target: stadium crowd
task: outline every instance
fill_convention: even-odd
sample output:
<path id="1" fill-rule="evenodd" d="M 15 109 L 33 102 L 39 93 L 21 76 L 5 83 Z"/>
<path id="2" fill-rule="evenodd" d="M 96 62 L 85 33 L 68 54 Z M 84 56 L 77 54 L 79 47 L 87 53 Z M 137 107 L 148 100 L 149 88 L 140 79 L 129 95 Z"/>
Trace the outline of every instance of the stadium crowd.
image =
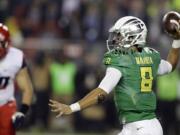
<path id="1" fill-rule="evenodd" d="M 53 98 L 70 104 L 85 95 L 93 88 L 97 85 L 102 77 L 104 71 L 100 70 L 103 54 L 106 50 L 106 42 L 108 30 L 117 19 L 126 15 L 131 15 L 141 18 L 146 24 L 148 28 L 149 38 L 148 36 L 149 46 L 155 48 L 161 52 L 162 58 L 166 56 L 169 46 L 167 46 L 171 41 L 165 34 L 161 26 L 162 17 L 167 11 L 174 10 L 180 12 L 180 0 L 92 0 L 0 0 L 0 22 L 5 23 L 9 28 L 11 35 L 13 45 L 21 49 L 25 52 L 30 68 L 31 77 L 33 82 L 33 86 L 35 90 L 33 103 L 26 123 L 23 130 L 57 131 L 64 132 L 71 132 L 76 131 L 81 132 L 85 131 L 92 132 L 101 132 L 110 131 L 114 129 L 120 129 L 113 103 L 111 97 L 102 105 L 98 105 L 82 112 L 78 112 L 70 117 L 64 117 L 60 119 L 56 119 L 49 111 L 48 102 L 49 98 Z M 156 90 L 158 98 L 158 109 L 157 113 L 164 128 L 164 135 L 180 135 L 180 121 L 180 74 L 178 70 L 173 73 L 165 77 L 158 79 L 154 90 Z M 17 86 L 16 98 L 20 100 L 21 96 Z M 171 78 L 172 83 L 168 83 Z"/>

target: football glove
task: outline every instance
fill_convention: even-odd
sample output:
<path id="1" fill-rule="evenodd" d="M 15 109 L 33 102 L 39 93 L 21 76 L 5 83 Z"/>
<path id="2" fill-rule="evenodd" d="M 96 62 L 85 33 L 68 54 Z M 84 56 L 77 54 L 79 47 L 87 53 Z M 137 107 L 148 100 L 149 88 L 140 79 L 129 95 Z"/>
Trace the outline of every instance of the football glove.
<path id="1" fill-rule="evenodd" d="M 25 119 L 25 115 L 21 112 L 17 112 L 13 114 L 12 117 L 12 123 L 14 128 L 17 129 L 21 128 L 23 126 Z"/>

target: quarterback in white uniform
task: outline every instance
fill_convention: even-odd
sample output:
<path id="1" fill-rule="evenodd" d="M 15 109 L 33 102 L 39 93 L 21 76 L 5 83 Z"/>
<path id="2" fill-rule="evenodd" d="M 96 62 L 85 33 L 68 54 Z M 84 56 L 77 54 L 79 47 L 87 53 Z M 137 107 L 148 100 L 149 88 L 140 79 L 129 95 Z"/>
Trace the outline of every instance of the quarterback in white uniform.
<path id="1" fill-rule="evenodd" d="M 15 135 L 15 131 L 16 129 L 21 127 L 24 121 L 25 116 L 28 110 L 32 100 L 32 96 L 33 92 L 32 86 L 28 72 L 24 58 L 23 52 L 20 50 L 15 48 L 10 45 L 10 35 L 7 26 L 4 25 L 0 23 L 0 135 Z M 22 90 L 22 104 L 20 108 L 21 109 L 17 111 L 15 98 L 14 95 L 15 88 L 14 87 L 15 82 L 17 82 L 18 87 Z"/>

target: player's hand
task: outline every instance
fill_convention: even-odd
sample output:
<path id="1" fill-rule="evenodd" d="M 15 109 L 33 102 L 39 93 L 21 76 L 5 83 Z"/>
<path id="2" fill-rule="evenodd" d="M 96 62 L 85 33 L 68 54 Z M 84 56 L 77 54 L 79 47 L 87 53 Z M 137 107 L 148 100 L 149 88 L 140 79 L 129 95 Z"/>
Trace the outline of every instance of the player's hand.
<path id="1" fill-rule="evenodd" d="M 56 115 L 57 118 L 63 115 L 68 115 L 72 113 L 72 111 L 69 105 L 63 104 L 58 102 L 54 100 L 51 100 L 50 98 L 49 103 L 50 108 L 51 106 L 51 111 L 59 114 Z"/>
<path id="2" fill-rule="evenodd" d="M 172 11 L 167 12 L 164 16 L 163 19 L 162 23 L 163 21 L 163 27 L 166 33 L 171 37 L 176 40 L 180 39 L 180 14 L 178 12 Z"/>
<path id="3" fill-rule="evenodd" d="M 170 32 L 168 33 L 171 38 L 172 36 L 172 38 L 177 40 L 180 39 L 180 21 L 179 19 L 179 23 L 174 23 L 173 21 L 170 25 L 172 32 Z"/>
<path id="4" fill-rule="evenodd" d="M 21 112 L 17 112 L 13 114 L 12 119 L 12 123 L 14 128 L 17 129 L 21 128 L 23 126 L 25 119 L 25 115 Z"/>

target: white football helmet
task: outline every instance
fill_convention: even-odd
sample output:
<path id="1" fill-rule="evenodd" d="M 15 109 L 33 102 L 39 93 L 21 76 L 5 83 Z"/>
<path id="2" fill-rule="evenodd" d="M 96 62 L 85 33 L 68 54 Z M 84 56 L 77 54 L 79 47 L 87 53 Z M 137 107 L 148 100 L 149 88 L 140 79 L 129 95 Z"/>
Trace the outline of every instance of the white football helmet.
<path id="1" fill-rule="evenodd" d="M 128 48 L 134 45 L 141 47 L 145 46 L 146 42 L 147 30 L 146 26 L 143 21 L 136 17 L 130 16 L 125 16 L 127 17 L 123 17 L 116 21 L 116 22 L 109 30 L 109 36 L 107 42 L 107 46 L 108 50 L 116 49 L 121 48 Z"/>

